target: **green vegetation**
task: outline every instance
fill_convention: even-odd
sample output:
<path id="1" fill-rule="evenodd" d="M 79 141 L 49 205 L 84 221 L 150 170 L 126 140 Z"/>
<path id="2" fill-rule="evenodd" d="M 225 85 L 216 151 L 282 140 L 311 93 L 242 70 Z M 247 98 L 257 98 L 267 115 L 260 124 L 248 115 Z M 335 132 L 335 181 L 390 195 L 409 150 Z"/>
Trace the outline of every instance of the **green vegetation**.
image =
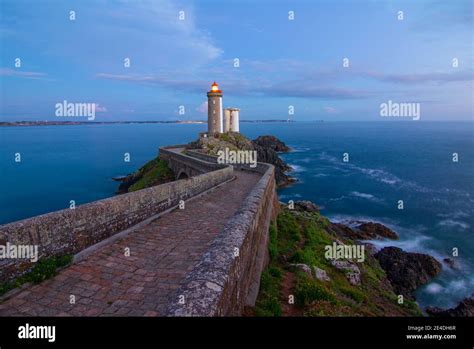
<path id="1" fill-rule="evenodd" d="M 168 182 L 174 180 L 174 175 L 172 171 L 168 166 L 166 162 L 158 158 L 155 158 L 147 163 L 136 172 L 133 176 L 135 177 L 136 181 L 128 188 L 128 192 L 131 192 L 156 185 Z"/>
<path id="2" fill-rule="evenodd" d="M 282 311 L 280 298 L 279 291 L 279 285 L 282 277 L 282 273 L 276 266 L 271 266 L 266 270 L 262 273 L 259 298 L 259 301 L 255 311 L 256 316 L 282 316 Z"/>
<path id="3" fill-rule="evenodd" d="M 316 301 L 328 301 L 332 303 L 337 304 L 335 297 L 323 284 L 315 279 L 310 278 L 305 275 L 299 273 L 297 279 L 297 283 L 295 289 L 295 295 L 294 293 L 296 304 L 297 306 L 302 307 L 309 305 Z"/>
<path id="4" fill-rule="evenodd" d="M 344 272 L 334 267 L 325 257 L 325 246 L 333 243 L 336 239 L 347 244 L 354 242 L 335 235 L 330 228 L 330 222 L 318 213 L 290 210 L 283 206 L 275 225 L 271 225 L 269 233 L 270 237 L 269 246 L 270 264 L 262 275 L 260 289 L 254 310 L 255 316 L 279 316 L 283 315 L 324 316 L 422 316 L 421 312 L 416 303 L 405 300 L 404 305 L 399 305 L 384 272 L 377 261 L 366 250 L 366 258 L 365 262 L 357 264 L 361 273 L 361 285 L 352 285 L 348 280 Z M 319 281 L 314 275 L 310 276 L 301 270 L 290 265 L 294 263 L 302 263 L 308 265 L 312 271 L 315 266 L 326 271 L 330 281 Z M 289 295 L 294 295 L 294 304 L 288 305 Z"/>
<path id="5" fill-rule="evenodd" d="M 193 146 L 200 148 L 202 148 L 205 153 L 211 155 L 217 155 L 220 150 L 224 150 L 227 148 L 230 150 L 238 151 L 239 150 L 255 150 L 252 142 L 240 133 L 229 132 L 227 133 L 219 134 L 214 137 L 203 138 L 196 142 L 192 143 Z"/>
<path id="6" fill-rule="evenodd" d="M 251 144 L 249 140 L 246 137 L 239 133 L 231 132 L 227 132 L 229 133 L 223 133 L 218 135 L 218 138 L 223 141 L 231 144 L 235 146 L 237 149 L 242 150 L 247 149 L 251 150 Z"/>
<path id="7" fill-rule="evenodd" d="M 72 262 L 73 256 L 71 255 L 64 255 L 64 256 L 44 258 L 39 260 L 31 270 L 25 274 L 11 281 L 0 284 L 0 296 L 13 289 L 17 288 L 26 283 L 39 283 L 43 281 L 52 277 L 57 274 L 57 270 L 68 265 Z"/>

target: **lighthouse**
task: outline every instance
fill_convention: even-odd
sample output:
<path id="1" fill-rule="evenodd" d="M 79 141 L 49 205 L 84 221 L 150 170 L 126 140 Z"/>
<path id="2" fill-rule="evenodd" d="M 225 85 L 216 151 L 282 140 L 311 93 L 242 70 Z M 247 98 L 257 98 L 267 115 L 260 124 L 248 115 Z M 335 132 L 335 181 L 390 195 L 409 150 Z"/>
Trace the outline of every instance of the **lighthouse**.
<path id="1" fill-rule="evenodd" d="M 223 133 L 223 119 L 222 92 L 219 88 L 218 83 L 214 82 L 211 87 L 211 90 L 207 92 L 208 102 L 208 135 L 211 136 L 217 133 Z"/>

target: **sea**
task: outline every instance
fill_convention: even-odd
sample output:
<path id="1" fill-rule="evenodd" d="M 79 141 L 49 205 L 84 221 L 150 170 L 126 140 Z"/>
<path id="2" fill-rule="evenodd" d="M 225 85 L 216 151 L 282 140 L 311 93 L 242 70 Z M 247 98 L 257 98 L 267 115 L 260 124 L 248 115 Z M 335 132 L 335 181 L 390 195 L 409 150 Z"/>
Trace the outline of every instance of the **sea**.
<path id="1" fill-rule="evenodd" d="M 454 259 L 459 268 L 452 269 L 444 265 L 442 274 L 416 291 L 417 300 L 422 308 L 429 306 L 452 307 L 474 291 L 474 122 L 383 121 L 375 122 L 326 122 L 241 123 L 241 133 L 252 139 L 260 135 L 274 135 L 291 147 L 292 151 L 281 156 L 293 167 L 292 175 L 298 179 L 298 183 L 279 190 L 280 201 L 299 200 L 310 200 L 319 205 L 323 214 L 333 221 L 346 222 L 355 220 L 381 222 L 396 231 L 401 238 L 397 241 L 374 241 L 376 247 L 397 246 L 407 251 L 431 254 L 441 261 L 446 257 Z M 129 174 L 157 155 L 159 146 L 185 143 L 197 139 L 198 133 L 206 130 L 206 124 L 137 124 L 93 124 L 50 126 L 0 127 L 0 224 L 6 223 L 69 207 L 72 200 L 78 205 L 115 195 L 118 185 L 112 178 Z"/>

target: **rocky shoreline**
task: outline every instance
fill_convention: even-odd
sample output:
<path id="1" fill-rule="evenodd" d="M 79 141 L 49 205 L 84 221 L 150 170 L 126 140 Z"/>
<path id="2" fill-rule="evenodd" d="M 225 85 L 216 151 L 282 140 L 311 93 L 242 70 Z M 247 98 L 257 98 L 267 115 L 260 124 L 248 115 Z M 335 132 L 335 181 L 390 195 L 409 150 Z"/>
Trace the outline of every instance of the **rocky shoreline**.
<path id="1" fill-rule="evenodd" d="M 442 271 L 442 264 L 435 258 L 427 254 L 408 252 L 404 251 L 400 248 L 392 246 L 385 247 L 377 252 L 369 240 L 380 240 L 384 239 L 397 240 L 399 235 L 389 228 L 380 223 L 360 221 L 351 221 L 346 224 L 330 222 L 330 230 L 342 238 L 365 243 L 368 248 L 369 253 L 376 259 L 377 259 L 393 289 L 397 295 L 402 295 L 410 300 L 416 301 L 413 292 L 418 288 L 437 276 Z M 430 316 L 443 317 L 470 317 L 474 316 L 474 294 L 464 299 L 454 308 L 446 309 L 430 306 L 425 309 L 426 313 Z M 295 209 L 310 212 L 319 212 L 316 205 L 310 201 L 298 201 L 294 203 Z M 444 258 L 443 261 L 453 269 L 457 269 L 457 263 L 450 258 Z"/>
<path id="2" fill-rule="evenodd" d="M 383 239 L 398 240 L 398 234 L 389 228 L 380 223 L 361 221 L 351 221 L 346 224 L 329 222 L 328 231 L 334 233 L 338 238 L 363 244 L 367 246 L 370 256 L 375 258 L 385 273 L 394 293 L 412 301 L 416 301 L 413 291 L 427 283 L 442 271 L 442 263 L 428 254 L 408 252 L 404 251 L 400 248 L 392 246 L 385 247 L 377 251 L 370 241 Z M 455 308 L 443 309 L 436 307 L 428 307 L 424 310 L 430 316 L 444 317 L 461 316 L 474 316 L 474 294 L 460 302 Z M 295 201 L 294 210 L 305 212 L 319 212 L 318 206 L 310 201 Z M 346 270 L 351 269 L 352 275 L 359 274 L 350 263 L 346 266 L 343 261 L 338 263 L 332 263 L 335 267 Z M 315 272 L 317 278 L 321 280 L 327 280 L 326 272 L 316 267 Z M 296 264 L 292 265 L 310 274 L 312 269 L 305 265 Z M 358 276 L 349 281 L 354 284 L 358 284 Z M 339 240 L 337 240 L 339 244 L 345 244 Z M 444 258 L 449 260 L 454 264 L 450 258 Z"/>

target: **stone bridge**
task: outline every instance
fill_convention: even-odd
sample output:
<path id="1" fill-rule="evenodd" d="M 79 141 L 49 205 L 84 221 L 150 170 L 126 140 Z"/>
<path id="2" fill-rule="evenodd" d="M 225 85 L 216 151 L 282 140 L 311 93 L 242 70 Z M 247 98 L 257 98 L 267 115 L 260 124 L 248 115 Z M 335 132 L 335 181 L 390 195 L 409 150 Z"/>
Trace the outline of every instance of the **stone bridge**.
<path id="1" fill-rule="evenodd" d="M 244 165 L 235 166 L 216 164 L 216 158 L 191 150 L 185 151 L 183 146 L 160 148 L 160 158 L 166 160 L 176 175 L 176 181 L 51 213 L 0 226 L 0 245 L 37 245 L 40 258 L 67 255 L 74 255 L 73 263 L 48 280 L 32 285 L 28 284 L 9 292 L 0 299 L 0 316 L 218 316 L 241 315 L 245 306 L 254 304 L 258 291 L 261 273 L 268 259 L 268 232 L 270 224 L 276 217 L 278 208 L 273 165 L 259 163 L 255 169 Z M 26 259 L 2 259 L 0 263 L 0 283 L 7 282 L 29 271 L 35 264 Z"/>

